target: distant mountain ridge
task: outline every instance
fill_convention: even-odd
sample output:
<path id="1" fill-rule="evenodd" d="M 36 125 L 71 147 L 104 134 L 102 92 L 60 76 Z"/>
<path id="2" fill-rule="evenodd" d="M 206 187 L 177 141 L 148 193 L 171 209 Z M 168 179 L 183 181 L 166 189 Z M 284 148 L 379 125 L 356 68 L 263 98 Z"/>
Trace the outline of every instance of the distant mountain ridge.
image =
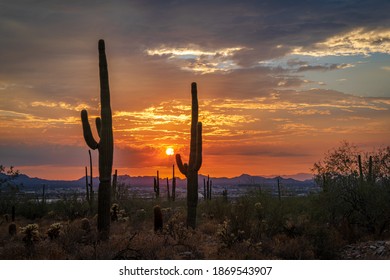
<path id="1" fill-rule="evenodd" d="M 33 177 L 21 174 L 11 181 L 16 185 L 24 186 L 28 188 L 41 187 L 42 185 L 46 185 L 52 188 L 65 188 L 84 188 L 86 180 L 84 176 L 77 180 L 50 180 Z M 261 176 L 255 176 L 247 174 L 242 174 L 242 175 L 230 178 L 226 177 L 210 177 L 210 178 L 215 186 L 238 186 L 273 185 L 277 184 L 277 177 L 269 178 Z M 118 182 L 133 186 L 142 187 L 154 186 L 153 185 L 154 176 L 140 176 L 118 175 Z M 306 186 L 315 184 L 313 179 L 297 180 L 293 178 L 285 178 L 280 176 L 280 182 L 285 185 Z M 186 179 L 176 178 L 176 184 L 180 187 L 186 185 Z M 203 187 L 203 179 L 208 177 L 204 175 L 199 175 L 199 186 Z M 93 177 L 93 183 L 96 188 L 99 184 L 98 177 Z M 161 178 L 160 184 L 164 185 L 166 178 Z M 171 179 L 169 181 L 171 185 Z"/>

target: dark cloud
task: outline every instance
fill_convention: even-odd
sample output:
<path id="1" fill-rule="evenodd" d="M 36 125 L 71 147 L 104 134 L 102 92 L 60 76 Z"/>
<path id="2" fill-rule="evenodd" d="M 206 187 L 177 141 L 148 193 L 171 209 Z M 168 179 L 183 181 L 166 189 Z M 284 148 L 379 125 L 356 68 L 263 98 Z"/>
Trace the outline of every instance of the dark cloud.
<path id="1" fill-rule="evenodd" d="M 65 166 L 86 165 L 89 160 L 87 147 L 70 146 L 50 144 L 46 143 L 31 145 L 27 143 L 9 143 L 5 144 L 0 144 L 0 150 L 1 160 L 15 166 L 39 166 L 44 165 Z"/>

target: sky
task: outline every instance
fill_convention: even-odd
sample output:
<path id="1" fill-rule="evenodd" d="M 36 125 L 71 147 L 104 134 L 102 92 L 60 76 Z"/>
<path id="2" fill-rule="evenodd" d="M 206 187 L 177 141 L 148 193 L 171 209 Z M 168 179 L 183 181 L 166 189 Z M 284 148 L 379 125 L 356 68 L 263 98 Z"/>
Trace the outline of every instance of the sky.
<path id="1" fill-rule="evenodd" d="M 89 165 L 88 148 L 83 138 L 80 113 L 83 108 L 88 110 L 91 124 L 99 114 L 98 39 L 105 39 L 109 73 L 115 147 L 113 168 L 119 173 L 133 176 L 154 175 L 159 169 L 161 177 L 170 177 L 174 156 L 166 156 L 165 149 L 170 146 L 188 162 L 191 103 L 191 82 L 198 82 L 199 119 L 203 124 L 203 162 L 200 173 L 216 177 L 233 177 L 243 173 L 268 176 L 310 173 L 314 163 L 321 159 L 328 150 L 338 146 L 344 139 L 367 151 L 390 144 L 390 2 L 385 0 L 349 1 L 208 0 L 190 1 L 183 0 L 167 1 L 130 0 L 40 1 L 25 0 L 11 1 L 0 0 L 0 165 L 15 166 L 21 173 L 48 179 L 77 179 L 84 176 L 84 166 Z M 93 161 L 97 164 L 98 152 L 93 150 Z"/>

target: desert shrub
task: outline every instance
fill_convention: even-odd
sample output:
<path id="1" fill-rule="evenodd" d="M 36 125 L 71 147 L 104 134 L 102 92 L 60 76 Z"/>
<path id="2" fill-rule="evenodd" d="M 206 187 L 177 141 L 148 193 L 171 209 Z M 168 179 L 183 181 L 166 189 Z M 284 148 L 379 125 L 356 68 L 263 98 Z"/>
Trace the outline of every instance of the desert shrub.
<path id="1" fill-rule="evenodd" d="M 346 219 L 350 225 L 357 225 L 361 231 L 367 234 L 375 234 L 379 236 L 389 229 L 390 223 L 390 206 L 388 202 L 390 199 L 390 186 L 389 182 L 390 174 L 390 148 L 388 147 L 375 150 L 370 153 L 363 153 L 357 147 L 346 142 L 343 142 L 340 147 L 334 149 L 325 154 L 324 159 L 314 164 L 313 170 L 317 183 L 323 188 L 324 192 L 321 197 L 328 212 L 327 214 L 328 220 L 331 224 L 336 226 L 342 221 Z"/>
<path id="2" fill-rule="evenodd" d="M 292 238 L 284 234 L 278 234 L 273 237 L 273 254 L 282 259 L 291 260 L 311 259 L 315 259 L 315 254 L 314 249 L 312 245 L 309 240 L 308 240 L 303 236 L 296 237 Z"/>
<path id="3" fill-rule="evenodd" d="M 58 214 L 57 215 L 61 216 L 65 219 L 73 220 L 87 216 L 90 210 L 89 204 L 85 201 L 79 200 L 77 194 L 75 194 L 71 196 L 64 196 L 61 200 L 57 201 L 50 205 L 52 211 L 53 211 Z"/>
<path id="4" fill-rule="evenodd" d="M 311 242 L 316 259 L 320 259 L 324 260 L 331 259 L 338 259 L 340 255 L 339 255 L 341 248 L 346 244 L 342 237 L 339 231 L 334 228 L 335 227 L 331 227 L 324 225 L 312 225 L 307 231 L 305 235 L 310 242 Z"/>
<path id="5" fill-rule="evenodd" d="M 90 222 L 87 218 L 83 218 L 81 221 L 81 229 L 85 231 L 86 233 L 90 232 L 91 228 Z"/>
<path id="6" fill-rule="evenodd" d="M 46 215 L 47 211 L 47 207 L 41 203 L 35 200 L 32 200 L 28 198 L 25 199 L 19 202 L 17 209 L 17 215 L 19 215 L 31 220 L 44 217 Z"/>
<path id="7" fill-rule="evenodd" d="M 230 216 L 232 209 L 232 204 L 223 200 L 223 198 L 218 197 L 215 199 L 209 200 L 199 203 L 198 210 L 198 212 L 201 216 L 203 212 L 204 213 L 206 218 L 207 217 L 212 217 L 214 218 L 219 222 L 221 223 L 226 219 L 224 218 Z"/>
<path id="8" fill-rule="evenodd" d="M 163 231 L 164 234 L 169 236 L 173 238 L 178 244 L 183 244 L 190 236 L 191 235 L 191 231 L 187 229 L 186 224 L 186 219 L 184 213 L 180 211 L 176 211 L 171 217 L 165 224 Z"/>
<path id="9" fill-rule="evenodd" d="M 231 248 L 234 243 L 240 242 L 244 240 L 244 234 L 245 232 L 241 230 L 237 230 L 232 224 L 230 220 L 226 220 L 221 224 L 219 225 L 217 235 L 222 245 L 228 248 Z"/>
<path id="10" fill-rule="evenodd" d="M 208 221 L 205 221 L 198 226 L 200 232 L 201 232 L 209 236 L 212 236 L 216 234 L 218 230 L 218 225 L 212 220 Z"/>
<path id="11" fill-rule="evenodd" d="M 115 203 L 111 206 L 111 211 L 110 213 L 111 217 L 111 221 L 118 221 L 119 207 L 120 206 L 116 203 Z"/>

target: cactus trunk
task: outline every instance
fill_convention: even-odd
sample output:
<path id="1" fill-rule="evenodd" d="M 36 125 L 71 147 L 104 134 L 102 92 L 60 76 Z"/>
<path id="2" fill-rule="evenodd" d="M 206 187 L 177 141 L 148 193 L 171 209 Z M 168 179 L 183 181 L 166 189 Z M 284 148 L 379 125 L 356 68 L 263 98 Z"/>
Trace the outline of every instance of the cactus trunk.
<path id="1" fill-rule="evenodd" d="M 99 153 L 99 176 L 98 205 L 98 224 L 97 224 L 100 240 L 107 240 L 109 236 L 110 226 L 110 215 L 111 193 L 111 177 L 113 161 L 113 141 L 112 118 L 110 99 L 109 82 L 104 40 L 99 40 L 98 48 L 99 52 L 99 65 L 100 87 L 101 118 L 96 118 L 96 123 L 98 134 L 100 137 L 99 143 L 93 138 L 90 125 L 88 121 L 88 114 L 86 110 L 82 110 L 81 115 L 83 127 L 84 138 L 88 146 L 93 150 L 98 149 Z"/>
<path id="2" fill-rule="evenodd" d="M 176 185 L 175 170 L 175 165 L 173 165 L 172 178 L 172 201 L 175 201 L 176 195 Z"/>
<path id="3" fill-rule="evenodd" d="M 91 150 L 88 150 L 89 154 L 90 164 L 90 183 L 89 185 L 90 189 L 89 194 L 90 206 L 91 211 L 92 209 L 93 201 L 94 197 L 93 186 L 93 176 L 92 159 Z"/>
<path id="4" fill-rule="evenodd" d="M 156 199 L 160 198 L 159 197 L 160 192 L 159 185 L 159 171 L 157 171 L 157 177 L 154 178 L 154 190 Z"/>
<path id="5" fill-rule="evenodd" d="M 169 179 L 167 176 L 166 180 L 167 190 L 167 200 L 170 201 L 171 199 L 170 190 L 169 183 Z"/>
<path id="6" fill-rule="evenodd" d="M 197 87 L 196 83 L 192 83 L 191 87 L 192 103 L 191 131 L 190 147 L 190 151 L 189 160 L 188 164 L 183 164 L 180 154 L 176 154 L 176 161 L 179 169 L 182 174 L 186 176 L 187 180 L 187 226 L 188 226 L 194 229 L 196 228 L 196 213 L 198 201 L 198 172 L 201 166 L 202 162 L 202 123 L 198 121 L 198 108 Z"/>
<path id="7" fill-rule="evenodd" d="M 87 166 L 85 166 L 85 170 L 86 186 L 86 199 L 89 205 L 90 205 L 90 201 L 89 188 L 88 177 L 88 173 Z"/>
<path id="8" fill-rule="evenodd" d="M 117 170 L 115 170 L 115 172 L 113 176 L 112 189 L 112 196 L 114 201 L 118 200 L 117 199 L 117 191 L 118 193 L 117 188 Z"/>

